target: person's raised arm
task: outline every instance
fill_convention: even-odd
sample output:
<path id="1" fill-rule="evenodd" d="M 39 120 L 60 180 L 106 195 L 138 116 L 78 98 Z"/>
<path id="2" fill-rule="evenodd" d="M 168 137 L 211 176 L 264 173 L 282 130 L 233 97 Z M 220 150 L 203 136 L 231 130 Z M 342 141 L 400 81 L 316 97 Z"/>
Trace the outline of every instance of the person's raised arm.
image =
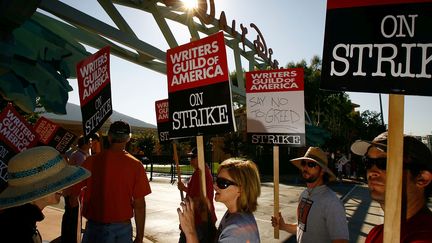
<path id="1" fill-rule="evenodd" d="M 199 243 L 197 233 L 195 228 L 194 217 L 194 205 L 193 200 L 186 199 L 180 204 L 182 209 L 178 208 L 177 209 L 181 228 L 186 237 L 186 242 L 189 243 Z"/>

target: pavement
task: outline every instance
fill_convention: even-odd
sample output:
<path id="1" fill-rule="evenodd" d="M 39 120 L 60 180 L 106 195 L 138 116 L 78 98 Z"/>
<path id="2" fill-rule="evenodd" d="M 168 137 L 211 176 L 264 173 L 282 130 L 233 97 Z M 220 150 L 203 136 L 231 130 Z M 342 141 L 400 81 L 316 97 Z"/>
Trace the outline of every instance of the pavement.
<path id="1" fill-rule="evenodd" d="M 179 234 L 177 210 L 181 198 L 176 186 L 170 183 L 170 178 L 153 176 L 151 183 L 152 193 L 146 197 L 147 211 L 144 242 L 177 242 Z M 383 222 L 383 212 L 378 204 L 370 199 L 366 184 L 359 183 L 352 181 L 346 180 L 340 183 L 334 183 L 331 187 L 338 195 L 345 205 L 350 234 L 350 242 L 355 243 L 364 242 L 367 234 L 372 227 Z M 260 233 L 262 243 L 280 242 L 295 242 L 295 237 L 284 231 L 280 231 L 279 235 L 279 239 L 274 239 L 274 230 L 270 222 L 271 215 L 273 215 L 273 183 L 263 180 L 262 187 L 262 192 L 258 202 L 259 204 L 257 211 L 254 213 Z M 305 189 L 304 185 L 291 181 L 284 183 L 282 178 L 279 188 L 279 207 L 286 222 L 294 222 L 298 197 L 303 189 Z M 61 221 L 63 213 L 62 204 L 55 206 L 49 206 L 44 209 L 45 219 L 38 223 L 38 228 L 42 236 L 43 242 L 59 242 L 58 238 L 60 235 Z M 220 203 L 215 203 L 216 212 L 218 219 L 221 219 L 226 209 L 224 205 Z"/>

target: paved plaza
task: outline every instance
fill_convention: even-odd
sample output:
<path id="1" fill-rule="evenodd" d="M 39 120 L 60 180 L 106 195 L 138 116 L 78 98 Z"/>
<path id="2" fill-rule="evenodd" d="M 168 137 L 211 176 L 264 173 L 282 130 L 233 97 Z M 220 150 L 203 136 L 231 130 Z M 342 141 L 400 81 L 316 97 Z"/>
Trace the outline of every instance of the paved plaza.
<path id="1" fill-rule="evenodd" d="M 163 242 L 169 243 L 178 241 L 179 232 L 178 218 L 176 210 L 179 205 L 180 199 L 180 195 L 175 184 L 171 184 L 169 178 L 163 177 L 154 177 L 151 183 L 152 193 L 146 197 L 147 209 L 147 214 L 145 232 L 145 242 Z M 347 182 L 332 185 L 333 191 L 334 189 L 344 202 L 350 231 L 350 242 L 364 242 L 367 232 L 375 225 L 383 222 L 383 213 L 379 205 L 375 202 L 371 202 L 366 185 Z M 274 230 L 271 226 L 270 219 L 273 212 L 273 186 L 271 182 L 262 182 L 262 193 L 259 199 L 259 206 L 255 214 L 259 229 L 262 242 L 296 242 L 293 236 L 281 230 L 279 239 L 273 239 Z M 297 204 L 297 200 L 304 186 L 299 184 L 286 184 L 280 183 L 280 210 L 282 214 L 287 222 L 294 222 Z M 63 213 L 62 205 L 55 207 L 47 207 L 44 211 L 46 219 L 37 225 L 45 242 L 50 242 L 59 237 L 60 233 L 61 218 Z M 215 203 L 217 218 L 221 219 L 226 209 L 224 205 L 220 203 Z"/>

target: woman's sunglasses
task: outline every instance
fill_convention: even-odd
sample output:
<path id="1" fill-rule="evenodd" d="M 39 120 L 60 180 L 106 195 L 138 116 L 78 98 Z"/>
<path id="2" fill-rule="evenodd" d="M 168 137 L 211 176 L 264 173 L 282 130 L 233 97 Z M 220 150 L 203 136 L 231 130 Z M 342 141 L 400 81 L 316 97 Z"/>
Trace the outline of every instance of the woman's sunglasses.
<path id="1" fill-rule="evenodd" d="M 363 158 L 363 162 L 367 170 L 370 170 L 373 166 L 374 164 L 378 169 L 382 170 L 386 170 L 387 159 L 386 157 L 380 158 L 372 158 L 365 156 Z"/>
<path id="2" fill-rule="evenodd" d="M 307 165 L 307 167 L 312 168 L 316 167 L 318 164 L 316 163 L 315 162 L 302 160 L 301 162 L 301 166 L 303 167 Z"/>
<path id="3" fill-rule="evenodd" d="M 229 180 L 219 177 L 217 177 L 215 181 L 216 185 L 221 189 L 225 189 L 231 185 L 237 185 L 237 184 Z"/>

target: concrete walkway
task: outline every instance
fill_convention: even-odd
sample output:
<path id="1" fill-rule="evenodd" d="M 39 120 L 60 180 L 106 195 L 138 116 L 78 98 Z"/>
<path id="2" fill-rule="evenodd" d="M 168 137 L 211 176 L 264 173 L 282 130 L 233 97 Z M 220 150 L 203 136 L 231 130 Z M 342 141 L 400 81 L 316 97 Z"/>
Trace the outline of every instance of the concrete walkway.
<path id="1" fill-rule="evenodd" d="M 179 233 L 178 220 L 176 209 L 179 205 L 180 199 L 179 191 L 177 190 L 176 185 L 172 185 L 168 178 L 153 177 L 153 181 L 151 182 L 152 194 L 146 197 L 147 209 L 147 213 L 145 235 L 145 242 L 177 242 Z M 359 184 L 357 185 L 346 183 L 341 184 L 336 184 L 332 187 L 342 199 L 345 204 L 346 211 L 350 232 L 350 243 L 364 242 L 365 237 L 371 228 L 375 225 L 383 222 L 383 213 L 379 205 L 371 201 L 368 193 L 367 186 Z M 270 219 L 273 212 L 273 187 L 271 182 L 264 182 L 262 185 L 262 193 L 259 199 L 259 206 L 255 214 L 259 229 L 262 242 L 295 242 L 295 237 L 281 230 L 279 239 L 274 239 L 273 234 L 274 230 L 271 226 Z M 59 237 L 63 211 L 60 207 L 47 207 L 44 211 L 45 219 L 38 224 L 38 228 L 42 235 L 44 242 L 50 242 Z M 287 222 L 294 222 L 298 196 L 305 187 L 297 185 L 288 185 L 280 184 L 280 210 L 282 214 Z M 220 203 L 215 203 L 217 218 L 221 219 L 226 209 L 224 205 Z"/>

